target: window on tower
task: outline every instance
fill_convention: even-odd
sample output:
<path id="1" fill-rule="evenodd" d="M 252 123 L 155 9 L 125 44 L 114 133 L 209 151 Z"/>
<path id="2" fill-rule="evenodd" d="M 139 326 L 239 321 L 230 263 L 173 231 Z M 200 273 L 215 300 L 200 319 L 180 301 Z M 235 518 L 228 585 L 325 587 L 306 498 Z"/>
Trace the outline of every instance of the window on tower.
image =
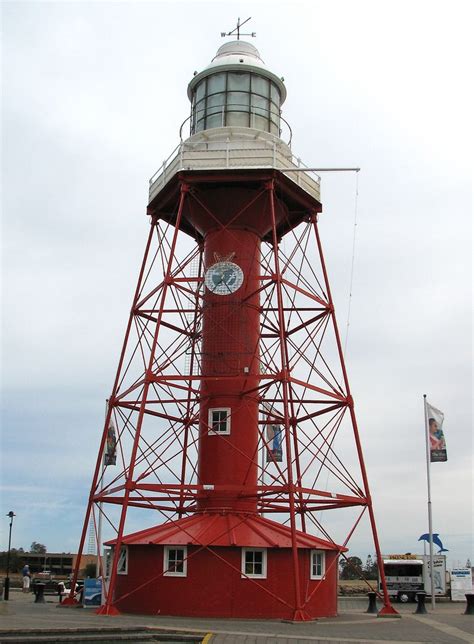
<path id="1" fill-rule="evenodd" d="M 230 422 L 231 412 L 230 408 L 210 408 L 208 414 L 209 434 L 230 434 Z"/>
<path id="2" fill-rule="evenodd" d="M 186 546 L 164 546 L 164 576 L 172 576 L 185 577 L 187 574 L 187 550 Z"/>
<path id="3" fill-rule="evenodd" d="M 267 578 L 267 550 L 263 548 L 254 549 L 256 548 L 242 548 L 242 565 L 241 569 L 242 577 L 257 578 Z"/>

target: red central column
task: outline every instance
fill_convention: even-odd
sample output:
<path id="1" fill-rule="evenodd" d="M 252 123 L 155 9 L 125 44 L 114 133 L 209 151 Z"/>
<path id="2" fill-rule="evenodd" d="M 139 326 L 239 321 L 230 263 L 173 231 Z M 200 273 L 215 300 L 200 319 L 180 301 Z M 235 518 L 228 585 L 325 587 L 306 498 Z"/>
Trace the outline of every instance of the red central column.
<path id="1" fill-rule="evenodd" d="M 204 239 L 205 285 L 203 300 L 202 344 L 200 428 L 198 474 L 200 483 L 209 487 L 198 502 L 198 509 L 208 511 L 235 511 L 256 513 L 257 507 L 256 493 L 258 449 L 258 398 L 259 350 L 260 316 L 259 302 L 260 238 L 255 233 L 244 230 L 223 230 L 210 231 Z"/>

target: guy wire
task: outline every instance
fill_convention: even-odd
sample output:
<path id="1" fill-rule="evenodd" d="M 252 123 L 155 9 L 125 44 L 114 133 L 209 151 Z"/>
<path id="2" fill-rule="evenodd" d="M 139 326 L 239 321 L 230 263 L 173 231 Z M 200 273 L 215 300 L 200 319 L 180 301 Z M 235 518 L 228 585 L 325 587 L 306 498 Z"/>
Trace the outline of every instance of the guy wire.
<path id="1" fill-rule="evenodd" d="M 352 253 L 351 266 L 349 290 L 349 298 L 347 316 L 345 335 L 343 355 L 345 357 L 347 348 L 351 309 L 353 285 L 355 259 L 356 239 L 358 208 L 359 178 L 359 174 L 357 171 L 356 176 L 355 198 L 354 205 L 354 225 L 353 234 Z"/>

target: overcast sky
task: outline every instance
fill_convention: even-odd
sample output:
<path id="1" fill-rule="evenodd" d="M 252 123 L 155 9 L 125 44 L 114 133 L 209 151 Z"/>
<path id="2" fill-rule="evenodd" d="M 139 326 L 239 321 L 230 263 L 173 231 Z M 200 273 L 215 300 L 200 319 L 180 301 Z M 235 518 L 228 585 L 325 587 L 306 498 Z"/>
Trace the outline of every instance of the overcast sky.
<path id="1" fill-rule="evenodd" d="M 219 32 L 233 28 L 237 17 L 253 16 L 249 30 L 258 32 L 254 42 L 269 68 L 284 79 L 289 94 L 282 112 L 293 128 L 293 151 L 309 166 L 361 166 L 357 207 L 355 174 L 324 175 L 322 186 L 323 211 L 320 226 L 341 332 L 345 337 L 355 213 L 357 228 L 352 305 L 346 355 L 383 552 L 422 552 L 417 538 L 427 530 L 423 394 L 444 413 L 449 462 L 432 465 L 433 526 L 449 550 L 448 562 L 457 565 L 472 559 L 472 257 L 471 194 L 472 134 L 470 2 L 387 1 L 331 2 L 175 2 L 3 2 L 2 196 L 2 444 L 0 549 L 7 548 L 9 509 L 16 512 L 12 546 L 28 548 L 32 541 L 44 542 L 50 551 L 76 551 L 103 422 L 104 402 L 110 392 L 148 228 L 145 211 L 149 178 L 178 143 L 180 124 L 190 115 L 186 89 L 194 71 L 206 67 L 222 42 Z M 364 557 L 375 550 L 364 528 L 353 539 L 351 553 Z"/>

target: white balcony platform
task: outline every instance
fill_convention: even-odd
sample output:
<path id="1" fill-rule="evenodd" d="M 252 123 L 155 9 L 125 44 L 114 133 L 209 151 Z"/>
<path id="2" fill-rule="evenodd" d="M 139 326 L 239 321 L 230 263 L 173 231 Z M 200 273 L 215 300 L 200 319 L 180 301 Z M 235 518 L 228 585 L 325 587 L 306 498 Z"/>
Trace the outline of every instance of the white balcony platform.
<path id="1" fill-rule="evenodd" d="M 315 199 L 320 201 L 320 176 L 313 171 L 306 170 L 300 159 L 296 158 L 289 147 L 274 135 L 254 129 L 241 127 L 223 127 L 203 131 L 181 142 L 150 179 L 149 194 L 149 204 L 155 197 L 178 172 L 184 170 L 189 171 L 216 170 L 229 169 L 234 170 L 268 168 L 279 170 Z"/>

